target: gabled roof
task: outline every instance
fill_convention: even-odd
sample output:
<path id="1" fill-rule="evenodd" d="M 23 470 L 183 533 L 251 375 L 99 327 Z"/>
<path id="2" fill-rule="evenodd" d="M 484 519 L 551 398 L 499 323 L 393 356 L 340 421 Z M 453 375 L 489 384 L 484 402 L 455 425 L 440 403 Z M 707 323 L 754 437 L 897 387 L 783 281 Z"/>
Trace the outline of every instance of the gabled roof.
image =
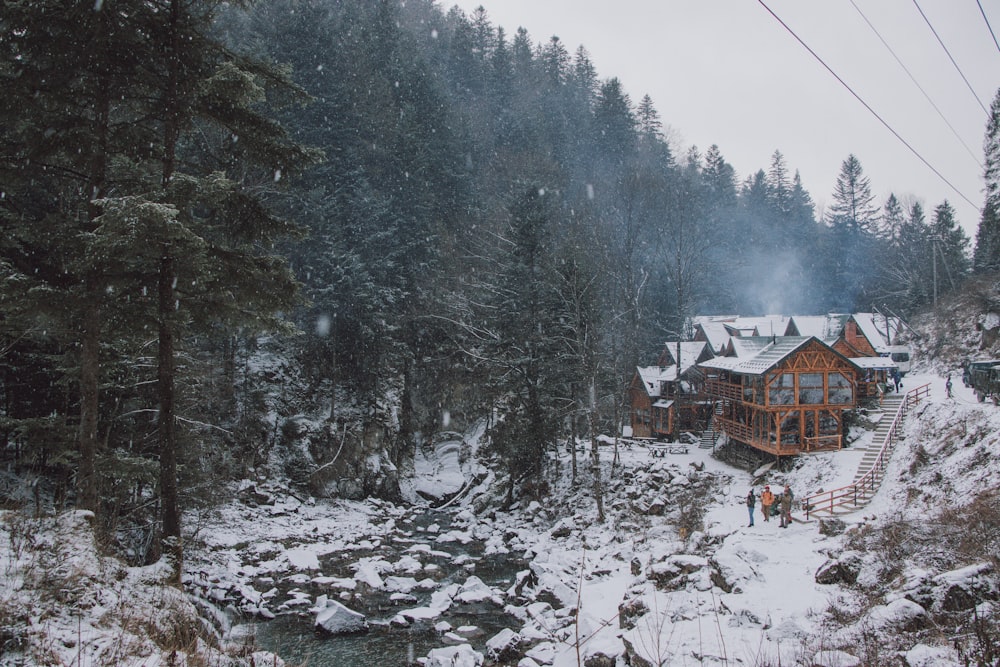
<path id="1" fill-rule="evenodd" d="M 817 316 L 794 316 L 790 317 L 785 331 L 785 335 L 813 336 L 828 342 L 834 340 L 841 335 L 844 325 L 849 315 L 845 314 L 830 314 Z"/>
<path id="2" fill-rule="evenodd" d="M 648 367 L 637 367 L 637 373 L 642 382 L 643 388 L 652 399 L 660 396 L 663 382 L 676 379 L 676 366 L 670 366 L 665 367 L 657 366 L 650 366 Z"/>
<path id="3" fill-rule="evenodd" d="M 724 323 L 725 327 L 735 335 L 745 336 L 760 336 L 781 335 L 787 327 L 788 318 L 781 315 L 770 315 L 761 317 L 739 317 L 729 322 Z"/>
<path id="4" fill-rule="evenodd" d="M 697 324 L 695 329 L 700 329 L 704 337 L 712 349 L 713 353 L 720 354 L 728 343 L 731 337 L 723 322 L 719 321 L 705 321 Z"/>
<path id="5" fill-rule="evenodd" d="M 753 336 L 751 337 L 735 337 L 731 338 L 727 346 L 727 355 L 746 359 L 755 356 L 774 341 L 771 336 Z"/>
<path id="6" fill-rule="evenodd" d="M 825 343 L 814 336 L 780 336 L 776 337 L 760 337 L 769 342 L 753 356 L 741 357 L 719 357 L 700 363 L 703 368 L 711 368 L 726 370 L 745 375 L 762 375 L 783 361 L 811 341 L 816 341 L 836 354 L 842 356 Z"/>
<path id="7" fill-rule="evenodd" d="M 880 313 L 854 313 L 849 317 L 854 320 L 860 331 L 872 346 L 877 353 L 888 352 L 900 331 L 902 326 L 901 319 L 884 315 Z"/>
<path id="8" fill-rule="evenodd" d="M 714 356 L 714 352 L 708 343 L 701 341 L 681 341 L 680 345 L 681 367 L 681 373 L 684 373 L 701 360 L 703 356 Z M 676 364 L 677 348 L 677 341 L 668 341 L 664 343 L 664 349 L 660 357 L 660 361 L 663 366 L 672 365 Z"/>

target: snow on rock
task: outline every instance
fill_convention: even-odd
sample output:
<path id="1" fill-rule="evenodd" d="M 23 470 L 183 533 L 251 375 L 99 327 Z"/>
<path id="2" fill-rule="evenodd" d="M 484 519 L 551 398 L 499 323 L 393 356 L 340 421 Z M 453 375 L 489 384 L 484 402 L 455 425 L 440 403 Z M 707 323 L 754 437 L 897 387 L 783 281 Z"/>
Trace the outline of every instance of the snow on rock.
<path id="1" fill-rule="evenodd" d="M 862 661 L 854 656 L 843 651 L 835 650 L 823 650 L 816 653 L 811 660 L 811 667 L 860 667 Z"/>
<path id="2" fill-rule="evenodd" d="M 500 602 L 494 590 L 484 583 L 479 577 L 471 576 L 461 586 L 454 598 L 463 603 L 473 603 L 488 600 L 492 600 Z"/>
<path id="3" fill-rule="evenodd" d="M 727 541 L 716 551 L 711 560 L 715 567 L 717 576 L 713 579 L 720 588 L 727 592 L 737 593 L 742 592 L 742 584 L 750 580 L 756 580 L 760 578 L 760 574 L 756 566 L 768 561 L 768 557 L 759 551 L 748 548 L 734 541 Z"/>
<path id="4" fill-rule="evenodd" d="M 402 556 L 396 563 L 394 571 L 406 574 L 415 574 L 419 572 L 423 569 L 423 564 L 417 559 L 409 555 Z"/>
<path id="5" fill-rule="evenodd" d="M 291 567 L 295 569 L 304 570 L 319 570 L 320 566 L 318 556 L 314 551 L 308 548 L 296 548 L 285 551 L 285 555 Z"/>
<path id="6" fill-rule="evenodd" d="M 648 576 L 661 588 L 671 590 L 682 587 L 690 580 L 690 576 L 696 574 L 709 565 L 708 559 L 700 556 L 685 554 L 677 554 L 669 557 L 664 561 L 652 564 L 649 569 Z"/>
<path id="7" fill-rule="evenodd" d="M 424 667 L 481 667 L 484 663 L 484 654 L 475 651 L 468 643 L 454 646 L 434 649 L 428 653 Z"/>
<path id="8" fill-rule="evenodd" d="M 373 589 L 380 590 L 385 587 L 385 583 L 380 574 L 380 568 L 377 563 L 370 561 L 362 561 L 356 564 L 356 573 L 354 578 L 358 583 L 366 585 Z"/>
<path id="9" fill-rule="evenodd" d="M 320 597 L 324 605 L 316 611 L 315 627 L 331 635 L 355 634 L 365 632 L 369 629 L 368 622 L 364 615 L 354 611 L 334 600 L 326 600 Z M 316 607 L 320 607 L 319 600 Z"/>
<path id="10" fill-rule="evenodd" d="M 558 648 L 556 644 L 550 641 L 542 641 L 534 646 L 526 652 L 525 659 L 531 660 L 537 665 L 551 665 L 554 661 Z M 521 662 L 518 666 L 521 667 Z"/>
<path id="11" fill-rule="evenodd" d="M 923 644 L 917 644 L 904 653 L 905 663 L 908 667 L 961 667 L 966 664 L 960 657 L 954 649 L 948 646 L 931 646 Z"/>
<path id="12" fill-rule="evenodd" d="M 505 661 L 516 657 L 522 639 L 521 635 L 508 628 L 504 628 L 486 642 L 486 652 L 490 659 L 495 662 Z"/>
<path id="13" fill-rule="evenodd" d="M 386 591 L 401 593 L 408 593 L 418 586 L 418 582 L 415 578 L 409 577 L 387 576 L 384 581 L 384 586 Z"/>
<path id="14" fill-rule="evenodd" d="M 904 631 L 913 631 L 921 629 L 927 625 L 927 612 L 918 604 L 910 600 L 903 598 L 891 602 L 886 605 L 878 605 L 872 608 L 860 623 L 862 627 L 870 627 L 877 631 L 886 632 L 903 630 Z"/>

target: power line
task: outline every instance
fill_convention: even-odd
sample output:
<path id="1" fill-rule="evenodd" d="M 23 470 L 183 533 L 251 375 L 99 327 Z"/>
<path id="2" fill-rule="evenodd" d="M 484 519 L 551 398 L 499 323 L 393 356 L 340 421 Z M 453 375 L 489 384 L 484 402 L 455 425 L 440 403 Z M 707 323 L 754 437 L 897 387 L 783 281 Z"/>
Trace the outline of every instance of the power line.
<path id="1" fill-rule="evenodd" d="M 960 197 L 976 210 L 978 207 L 934 167 L 862 98 L 810 47 L 762 0 L 758 0 L 759 4 L 776 20 L 847 90 L 887 129 L 902 143 L 924 164 Z"/>
<path id="2" fill-rule="evenodd" d="M 957 131 L 948 120 L 926 91 L 919 83 L 914 76 L 902 61 L 896 53 L 853 0 L 849 0 L 858 13 L 892 55 L 900 66 L 907 74 L 911 80 L 924 96 L 980 168 L 983 169 L 983 166 L 979 159 Z"/>
<path id="3" fill-rule="evenodd" d="M 994 43 L 997 47 L 998 51 L 1000 51 L 1000 42 L 997 41 L 997 38 L 982 6 L 980 0 L 977 0 L 977 4 L 992 38 L 993 38 Z"/>
<path id="4" fill-rule="evenodd" d="M 984 104 L 977 94 L 938 34 L 929 20 L 926 16 L 916 0 L 913 0 L 913 4 L 917 9 L 941 46 L 967 86 L 987 116 L 989 116 L 989 112 Z"/>

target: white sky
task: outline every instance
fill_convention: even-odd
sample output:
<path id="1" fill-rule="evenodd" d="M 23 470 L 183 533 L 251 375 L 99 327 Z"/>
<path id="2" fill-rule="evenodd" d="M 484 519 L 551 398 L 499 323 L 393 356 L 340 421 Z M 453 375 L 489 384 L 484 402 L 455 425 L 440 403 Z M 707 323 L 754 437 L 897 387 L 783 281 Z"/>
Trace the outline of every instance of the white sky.
<path id="1" fill-rule="evenodd" d="M 899 0 L 808 0 L 763 0 L 840 77 L 959 192 L 940 179 L 828 72 L 757 0 L 441 0 L 444 9 L 457 5 L 468 14 L 482 4 L 495 26 L 503 26 L 509 39 L 520 25 L 528 30 L 534 44 L 558 35 L 572 55 L 580 44 L 587 48 L 602 80 L 617 75 L 635 104 L 649 93 L 676 148 L 682 151 L 695 144 L 702 153 L 716 143 L 741 180 L 759 168 L 768 169 L 775 148 L 782 152 L 791 175 L 797 168 L 819 211 L 829 200 L 843 160 L 852 152 L 858 157 L 881 205 L 891 191 L 908 207 L 914 196 L 922 202 L 929 221 L 934 207 L 946 199 L 954 206 L 959 222 L 974 240 L 982 199 L 982 146 L 988 109 L 1000 84 L 1000 54 L 979 6 L 1000 38 L 1000 0 Z M 918 10 L 922 10 L 961 70 L 953 65 Z M 854 6 L 859 8 L 906 67 L 900 65 Z M 906 73 L 907 69 L 933 102 L 933 106 Z"/>

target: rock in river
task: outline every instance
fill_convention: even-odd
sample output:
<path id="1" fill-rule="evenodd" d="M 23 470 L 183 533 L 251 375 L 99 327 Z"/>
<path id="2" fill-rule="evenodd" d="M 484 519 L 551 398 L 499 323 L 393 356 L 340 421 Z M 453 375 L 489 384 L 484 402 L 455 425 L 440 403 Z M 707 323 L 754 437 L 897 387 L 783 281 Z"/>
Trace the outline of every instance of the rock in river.
<path id="1" fill-rule="evenodd" d="M 324 606 L 319 604 L 315 624 L 316 628 L 332 635 L 339 635 L 363 633 L 368 631 L 369 627 L 365 616 L 348 608 L 334 600 L 326 600 Z"/>

